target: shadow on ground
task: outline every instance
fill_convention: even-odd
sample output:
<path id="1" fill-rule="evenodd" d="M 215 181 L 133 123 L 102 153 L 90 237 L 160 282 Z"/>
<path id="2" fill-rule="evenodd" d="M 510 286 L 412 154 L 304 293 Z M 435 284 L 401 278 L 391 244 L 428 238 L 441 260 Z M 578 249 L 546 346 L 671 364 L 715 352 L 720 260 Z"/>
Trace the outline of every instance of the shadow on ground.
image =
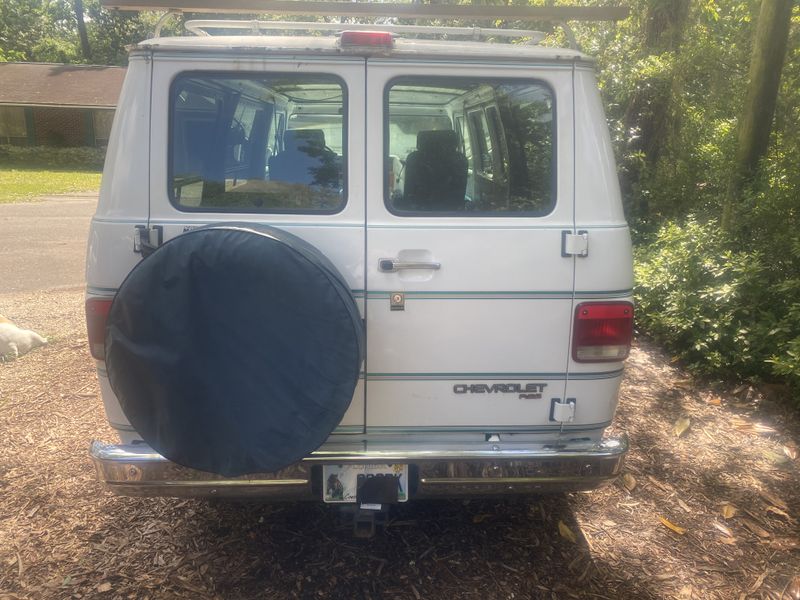
<path id="1" fill-rule="evenodd" d="M 559 495 L 525 500 L 429 501 L 394 507 L 388 526 L 371 540 L 354 539 L 351 525 L 336 508 L 313 504 L 273 505 L 184 501 L 174 513 L 178 523 L 162 522 L 157 531 L 141 533 L 148 541 L 145 548 L 136 542 L 126 547 L 138 554 L 138 564 L 167 564 L 177 559 L 174 572 L 165 579 L 136 582 L 135 592 L 171 589 L 174 593 L 227 598 L 284 597 L 346 599 L 413 598 L 544 598 L 593 597 L 638 598 L 657 597 L 635 574 L 618 572 L 602 561 L 594 559 L 576 521 L 568 497 Z M 116 536 L 116 528 L 95 531 L 90 540 L 99 543 L 86 560 L 101 565 L 109 556 L 102 542 Z M 125 575 L 107 578 L 118 594 L 133 590 Z M 142 519 L 142 503 L 170 501 L 116 500 Z M 576 543 L 565 538 L 559 531 L 559 521 L 579 536 Z M 117 506 L 110 518 L 117 523 L 124 506 Z M 143 520 L 152 525 L 158 514 Z"/>

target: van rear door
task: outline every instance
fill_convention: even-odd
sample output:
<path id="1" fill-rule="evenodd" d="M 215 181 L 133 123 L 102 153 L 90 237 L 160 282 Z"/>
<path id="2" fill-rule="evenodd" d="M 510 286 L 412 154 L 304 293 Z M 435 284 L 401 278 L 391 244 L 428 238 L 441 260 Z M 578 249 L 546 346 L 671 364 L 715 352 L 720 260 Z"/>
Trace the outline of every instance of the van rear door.
<path id="1" fill-rule="evenodd" d="M 300 59 L 241 52 L 222 55 L 168 52 L 153 55 L 153 69 L 149 207 L 149 226 L 162 228 L 164 242 L 193 227 L 228 221 L 263 223 L 284 229 L 310 242 L 336 266 L 351 288 L 362 313 L 365 283 L 364 111 L 365 63 L 363 57 L 307 57 Z M 364 383 L 362 378 L 337 433 L 362 433 L 364 425 Z M 246 290 L 230 290 L 233 295 Z"/>
<path id="2" fill-rule="evenodd" d="M 443 60 L 412 63 L 390 58 L 370 58 L 367 67 L 367 197 L 366 308 L 368 345 L 366 425 L 368 433 L 453 432 L 559 432 L 563 425 L 550 419 L 551 398 L 563 398 L 567 376 L 574 284 L 574 259 L 561 256 L 562 232 L 574 230 L 573 135 L 571 66 L 468 63 Z"/>

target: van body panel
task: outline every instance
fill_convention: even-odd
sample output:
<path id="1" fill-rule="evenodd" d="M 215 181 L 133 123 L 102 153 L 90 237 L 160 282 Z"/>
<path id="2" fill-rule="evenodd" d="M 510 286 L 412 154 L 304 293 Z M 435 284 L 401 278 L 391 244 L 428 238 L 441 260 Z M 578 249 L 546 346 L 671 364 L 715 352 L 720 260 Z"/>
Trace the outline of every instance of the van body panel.
<path id="1" fill-rule="evenodd" d="M 454 386 L 466 383 L 540 383 L 550 396 L 562 397 L 565 385 L 573 286 L 573 259 L 560 256 L 561 231 L 573 229 L 571 68 L 543 69 L 521 65 L 488 67 L 463 61 L 415 62 L 373 58 L 368 60 L 367 95 L 367 145 L 374 150 L 367 156 L 367 432 L 398 425 L 438 428 L 474 426 L 532 429 L 553 423 L 549 420 L 549 397 L 537 392 L 521 400 L 521 393 L 485 394 L 455 394 Z M 386 205 L 383 165 L 378 162 L 385 140 L 387 89 L 395 81 L 409 81 L 430 79 L 444 86 L 454 78 L 540 82 L 552 89 L 557 140 L 555 151 L 555 208 L 545 216 L 450 216 L 393 214 Z M 442 265 L 440 270 L 381 272 L 379 261 L 416 253 Z M 405 310 L 390 310 L 391 295 L 404 294 Z M 467 104 L 448 112 L 480 110 Z"/>
<path id="2" fill-rule="evenodd" d="M 587 226 L 627 226 L 623 210 L 615 160 L 608 127 L 594 71 L 582 68 L 575 70 L 575 106 L 580 107 L 575 113 L 575 189 L 577 224 L 581 229 Z"/>

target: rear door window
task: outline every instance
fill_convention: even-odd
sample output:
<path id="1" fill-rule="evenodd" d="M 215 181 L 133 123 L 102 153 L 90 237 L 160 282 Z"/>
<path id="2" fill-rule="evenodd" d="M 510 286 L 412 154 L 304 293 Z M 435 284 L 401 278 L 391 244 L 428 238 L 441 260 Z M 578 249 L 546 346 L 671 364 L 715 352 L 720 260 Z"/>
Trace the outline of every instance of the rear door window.
<path id="1" fill-rule="evenodd" d="M 332 213 L 341 210 L 346 201 L 346 91 L 342 81 L 331 75 L 260 74 L 256 75 L 191 73 L 179 76 L 172 85 L 170 115 L 169 187 L 172 203 L 182 210 L 248 212 Z"/>
<path id="2" fill-rule="evenodd" d="M 401 77 L 390 81 L 385 96 L 386 132 L 385 152 L 388 175 L 386 179 L 386 204 L 391 212 L 401 215 L 449 215 L 542 216 L 550 213 L 555 206 L 555 105 L 552 91 L 546 84 L 536 81 L 469 78 L 435 78 Z"/>

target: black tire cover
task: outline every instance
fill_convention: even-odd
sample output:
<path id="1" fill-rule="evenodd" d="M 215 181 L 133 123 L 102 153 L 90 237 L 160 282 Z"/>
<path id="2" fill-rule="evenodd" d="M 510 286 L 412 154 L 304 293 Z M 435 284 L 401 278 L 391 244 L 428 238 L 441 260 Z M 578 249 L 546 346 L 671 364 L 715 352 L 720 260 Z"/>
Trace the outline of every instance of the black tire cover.
<path id="1" fill-rule="evenodd" d="M 197 228 L 172 239 L 134 267 L 118 291 L 108 315 L 106 334 L 106 364 L 111 386 L 132 426 L 153 449 L 178 464 L 227 476 L 274 471 L 296 462 L 320 446 L 342 418 L 353 397 L 364 355 L 364 326 L 350 290 L 336 268 L 312 245 L 293 235 L 273 227 L 242 223 L 230 223 Z"/>

